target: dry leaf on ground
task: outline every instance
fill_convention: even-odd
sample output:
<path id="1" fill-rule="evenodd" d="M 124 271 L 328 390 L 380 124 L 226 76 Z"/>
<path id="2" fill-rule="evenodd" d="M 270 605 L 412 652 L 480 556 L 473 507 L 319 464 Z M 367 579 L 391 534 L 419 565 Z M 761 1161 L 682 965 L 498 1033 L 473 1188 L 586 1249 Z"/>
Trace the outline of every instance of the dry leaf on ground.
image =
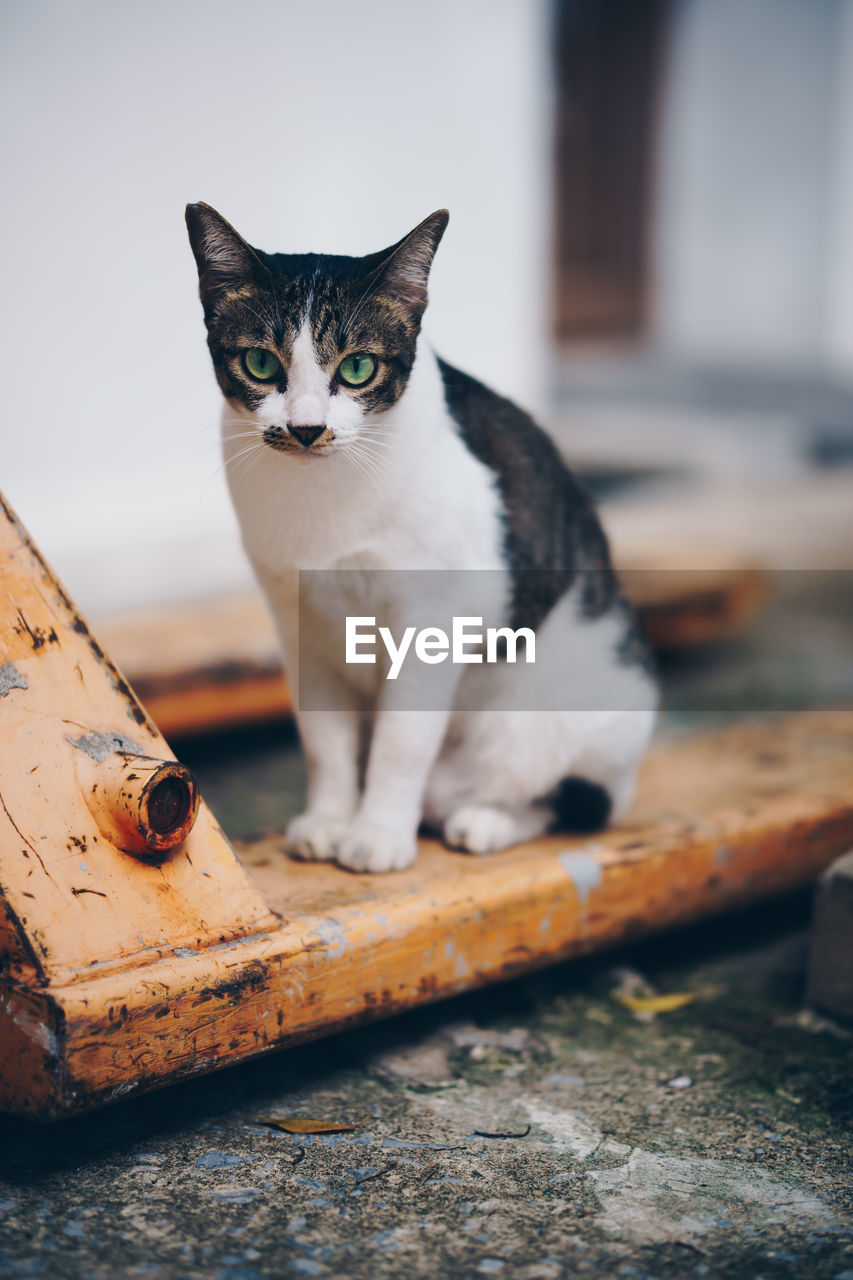
<path id="1" fill-rule="evenodd" d="M 676 1010 L 692 1002 L 695 998 L 694 994 L 689 992 L 672 993 L 650 996 L 634 996 L 621 991 L 613 992 L 613 998 L 624 1007 L 634 1012 L 653 1013 L 662 1013 Z"/>
<path id="2" fill-rule="evenodd" d="M 257 1123 L 270 1125 L 292 1134 L 322 1134 L 350 1132 L 365 1123 L 370 1117 L 366 1116 L 355 1122 L 343 1123 L 313 1119 L 309 1117 L 292 1115 L 294 1116 L 267 1116 L 257 1117 Z"/>

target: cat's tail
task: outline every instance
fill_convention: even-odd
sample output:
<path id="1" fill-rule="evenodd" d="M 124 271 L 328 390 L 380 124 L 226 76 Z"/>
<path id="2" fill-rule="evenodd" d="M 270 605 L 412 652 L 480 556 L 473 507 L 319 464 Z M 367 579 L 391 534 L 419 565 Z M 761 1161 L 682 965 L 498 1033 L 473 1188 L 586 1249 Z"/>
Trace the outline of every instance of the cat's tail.
<path id="1" fill-rule="evenodd" d="M 590 834 L 603 830 L 608 824 L 612 813 L 613 803 L 610 792 L 600 784 L 579 776 L 571 775 L 563 779 L 549 798 L 554 810 L 554 821 L 551 829 L 582 834 Z"/>

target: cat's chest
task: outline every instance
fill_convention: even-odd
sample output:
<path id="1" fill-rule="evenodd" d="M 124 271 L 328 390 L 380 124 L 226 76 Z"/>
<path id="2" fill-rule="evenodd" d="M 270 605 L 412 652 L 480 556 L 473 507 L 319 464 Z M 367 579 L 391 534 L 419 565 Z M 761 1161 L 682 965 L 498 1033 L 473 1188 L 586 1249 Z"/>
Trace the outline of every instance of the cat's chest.
<path id="1" fill-rule="evenodd" d="M 274 455 L 268 467 L 232 484 L 232 497 L 240 522 L 244 545 L 257 570 L 276 575 L 290 569 L 385 569 L 390 570 L 495 569 L 504 567 L 502 518 L 490 475 L 465 453 L 443 474 L 431 474 L 431 468 L 414 468 L 396 481 L 378 486 L 322 461 L 308 468 L 282 467 Z"/>
<path id="2" fill-rule="evenodd" d="M 350 495 L 305 501 L 302 495 L 285 496 L 256 493 L 253 501 L 248 498 L 237 504 L 244 544 L 256 568 L 274 574 L 295 570 L 329 571 L 423 569 L 441 567 L 446 557 L 445 550 L 426 528 L 412 523 L 412 513 L 398 510 L 395 504 L 355 503 Z"/>

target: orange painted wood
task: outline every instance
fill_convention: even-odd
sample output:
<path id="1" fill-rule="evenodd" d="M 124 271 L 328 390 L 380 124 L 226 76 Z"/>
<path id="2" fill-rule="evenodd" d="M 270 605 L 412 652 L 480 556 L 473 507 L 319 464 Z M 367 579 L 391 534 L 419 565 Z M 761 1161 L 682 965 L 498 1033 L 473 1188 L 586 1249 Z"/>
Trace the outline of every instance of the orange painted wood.
<path id="1" fill-rule="evenodd" d="M 0 925 L 0 953 L 15 976 L 42 983 L 64 983 L 107 967 L 147 961 L 175 945 L 202 946 L 223 942 L 272 923 L 267 905 L 240 865 L 211 813 L 202 805 L 192 830 L 179 847 L 158 860 L 137 857 L 140 842 L 121 826 L 129 819 L 125 799 L 161 763 L 174 762 L 171 751 L 25 534 L 12 512 L 0 501 L 0 883 L 4 910 Z M 103 798 L 112 791 L 117 823 L 112 822 Z"/>
<path id="2" fill-rule="evenodd" d="M 659 744 L 645 762 L 636 809 L 624 824 L 592 840 L 553 837 L 478 860 L 424 841 L 415 867 L 386 877 L 356 876 L 330 865 L 293 863 L 284 856 L 278 833 L 239 847 L 244 863 L 268 902 L 283 917 L 275 929 L 220 946 L 171 948 L 147 964 L 132 963 L 38 990 L 25 983 L 6 983 L 0 1053 L 0 1106 L 45 1116 L 93 1105 L 382 1016 L 809 882 L 853 840 L 853 710 L 795 714 Z"/>
<path id="3" fill-rule="evenodd" d="M 282 671 L 278 643 L 270 617 L 259 593 L 247 593 L 103 619 L 98 629 L 110 651 L 116 656 L 150 715 L 164 734 L 203 732 L 260 722 L 292 714 L 292 701 Z M 626 591 L 640 612 L 651 644 L 662 651 L 717 642 L 739 630 L 751 620 L 765 595 L 765 584 L 760 572 L 739 566 L 692 569 L 682 563 L 653 571 L 635 568 L 622 571 Z"/>
<path id="4" fill-rule="evenodd" d="M 622 568 L 621 578 L 627 594 L 639 611 L 648 641 L 656 651 L 666 652 L 717 643 L 739 632 L 754 618 L 767 593 L 767 579 L 760 571 L 743 567 L 716 569 L 679 568 L 674 566 L 656 570 Z"/>
<path id="5" fill-rule="evenodd" d="M 205 599 L 166 608 L 141 610 L 102 620 L 98 629 L 111 653 L 117 657 L 154 722 L 164 734 L 203 732 L 258 723 L 292 714 L 292 702 L 282 671 L 280 649 L 270 616 L 259 591 Z"/>

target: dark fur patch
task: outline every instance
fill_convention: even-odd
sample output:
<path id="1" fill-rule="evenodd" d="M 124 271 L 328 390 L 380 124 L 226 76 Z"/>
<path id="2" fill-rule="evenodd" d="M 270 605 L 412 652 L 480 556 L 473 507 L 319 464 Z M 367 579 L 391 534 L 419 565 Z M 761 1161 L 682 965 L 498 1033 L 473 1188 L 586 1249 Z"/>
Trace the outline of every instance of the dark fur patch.
<path id="1" fill-rule="evenodd" d="M 580 834 L 591 834 L 604 829 L 610 820 L 612 801 L 610 794 L 602 785 L 574 775 L 564 778 L 550 798 L 555 810 L 555 821 L 552 829 Z"/>
<path id="2" fill-rule="evenodd" d="M 440 360 L 448 407 L 469 450 L 495 473 L 504 508 L 506 553 L 513 578 L 512 627 L 538 627 L 558 600 L 580 577 L 582 584 L 582 607 L 587 617 L 597 617 L 617 607 L 624 616 L 626 633 L 619 652 L 623 662 L 646 663 L 643 642 L 631 609 L 624 600 L 611 562 L 607 540 L 591 498 L 561 457 L 551 438 L 522 410 L 466 374 Z"/>

